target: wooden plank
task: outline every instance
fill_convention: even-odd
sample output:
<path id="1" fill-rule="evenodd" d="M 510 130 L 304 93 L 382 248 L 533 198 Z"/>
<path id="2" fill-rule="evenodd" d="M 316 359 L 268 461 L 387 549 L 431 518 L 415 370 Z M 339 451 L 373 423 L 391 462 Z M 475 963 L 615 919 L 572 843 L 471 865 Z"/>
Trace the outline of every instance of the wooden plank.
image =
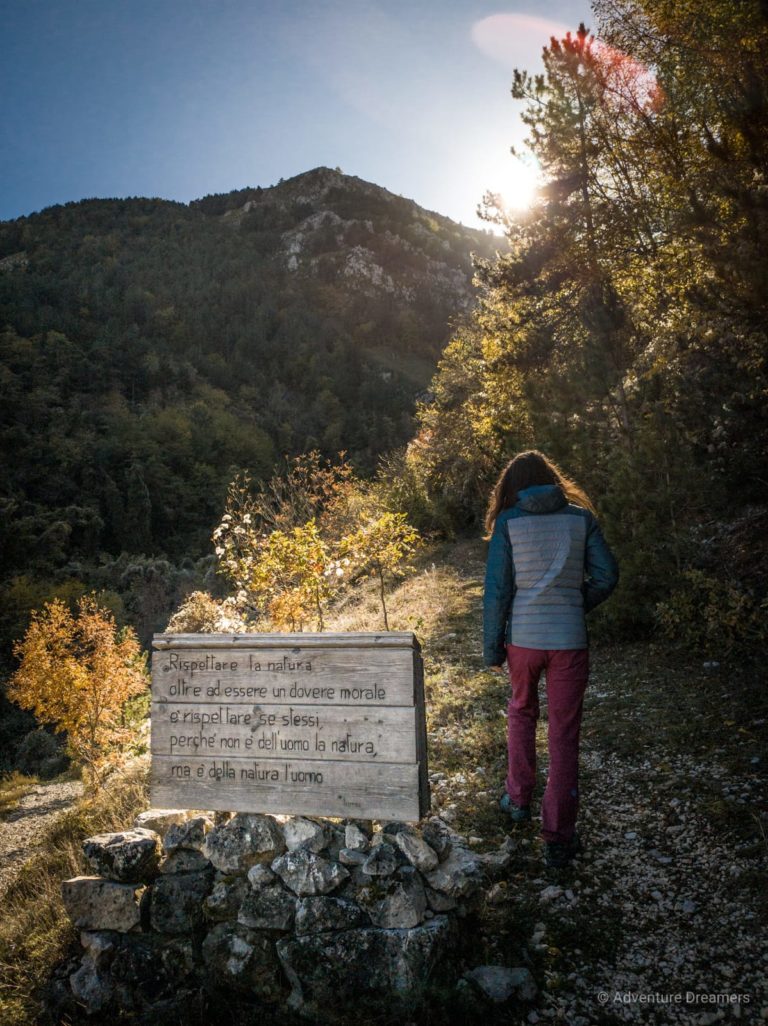
<path id="1" fill-rule="evenodd" d="M 307 705 L 259 705 L 157 702 L 152 705 L 151 722 L 152 755 L 193 756 L 221 759 L 230 756 L 281 759 L 341 760 L 394 763 L 413 763 L 417 761 L 416 740 L 416 712 L 415 708 L 392 708 Z"/>
<path id="2" fill-rule="evenodd" d="M 294 646 L 271 646 L 258 649 L 207 649 L 207 636 L 197 635 L 197 647 L 170 648 L 154 651 L 152 659 L 152 693 L 154 701 L 169 700 L 177 702 L 225 701 L 229 704 L 263 702 L 267 703 L 412 706 L 414 701 L 413 682 L 413 647 L 366 649 L 319 648 L 305 651 Z"/>
<path id="3" fill-rule="evenodd" d="M 418 640 L 412 631 L 392 631 L 388 632 L 313 632 L 222 634 L 155 634 L 153 638 L 154 649 L 177 648 L 243 648 L 247 649 L 296 647 L 318 649 L 339 647 L 347 650 L 351 648 L 420 648 Z"/>
<path id="4" fill-rule="evenodd" d="M 419 765 L 363 764 L 348 762 L 285 761 L 234 759 L 215 760 L 201 759 L 176 759 L 165 756 L 153 756 L 150 795 L 153 806 L 268 813 L 401 820 L 415 823 L 420 817 L 418 787 Z"/>

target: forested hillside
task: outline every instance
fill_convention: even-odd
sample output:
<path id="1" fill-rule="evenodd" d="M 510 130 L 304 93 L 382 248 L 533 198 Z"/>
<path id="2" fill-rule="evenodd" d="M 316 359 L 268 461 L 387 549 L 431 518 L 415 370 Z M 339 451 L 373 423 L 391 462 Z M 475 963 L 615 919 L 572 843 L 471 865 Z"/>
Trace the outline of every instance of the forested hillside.
<path id="1" fill-rule="evenodd" d="M 0 225 L 0 317 L 3 373 L 2 388 L 3 519 L 2 574 L 55 569 L 73 560 L 96 561 L 101 553 L 198 557 L 203 554 L 234 468 L 247 468 L 260 480 L 282 456 L 317 447 L 328 455 L 344 448 L 361 471 L 372 471 L 378 455 L 410 437 L 415 395 L 427 385 L 448 334 L 450 318 L 472 304 L 470 252 L 494 249 L 492 236 L 460 227 L 378 187 L 324 168 L 268 189 L 244 190 L 183 205 L 158 199 L 82 200 Z"/>

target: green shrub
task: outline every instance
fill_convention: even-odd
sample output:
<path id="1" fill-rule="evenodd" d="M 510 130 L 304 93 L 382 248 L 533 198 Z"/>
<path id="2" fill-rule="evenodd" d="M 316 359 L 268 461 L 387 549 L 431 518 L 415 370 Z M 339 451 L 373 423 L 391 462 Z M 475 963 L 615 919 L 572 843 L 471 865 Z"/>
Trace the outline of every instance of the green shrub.
<path id="1" fill-rule="evenodd" d="M 64 771 L 69 766 L 69 760 L 63 750 L 61 742 L 45 729 L 40 728 L 31 731 L 23 737 L 17 749 L 15 763 L 19 771 L 24 774 L 33 774 L 38 776 L 42 779 L 49 779 Z"/>
<path id="2" fill-rule="evenodd" d="M 658 603 L 656 607 L 657 622 L 665 636 L 708 655 L 727 655 L 736 650 L 768 642 L 768 599 L 758 600 L 751 594 L 731 582 L 711 576 L 698 569 L 688 569 L 681 574 L 681 582 L 666 601 Z"/>

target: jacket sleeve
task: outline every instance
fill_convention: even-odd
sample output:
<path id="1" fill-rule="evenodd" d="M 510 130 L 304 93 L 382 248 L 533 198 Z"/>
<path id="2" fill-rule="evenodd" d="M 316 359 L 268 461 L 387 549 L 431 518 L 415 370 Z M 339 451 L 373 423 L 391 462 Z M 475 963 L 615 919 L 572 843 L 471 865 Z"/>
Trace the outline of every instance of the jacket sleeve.
<path id="1" fill-rule="evenodd" d="M 596 519 L 590 515 L 587 531 L 585 555 L 585 580 L 583 588 L 585 612 L 589 612 L 608 598 L 618 583 L 619 575 L 618 564 L 602 533 Z"/>
<path id="2" fill-rule="evenodd" d="M 483 658 L 485 666 L 498 666 L 504 663 L 506 656 L 505 642 L 506 626 L 515 591 L 514 567 L 511 544 L 504 524 L 497 518 L 489 544 L 486 569 L 483 604 L 483 621 L 484 639 Z"/>

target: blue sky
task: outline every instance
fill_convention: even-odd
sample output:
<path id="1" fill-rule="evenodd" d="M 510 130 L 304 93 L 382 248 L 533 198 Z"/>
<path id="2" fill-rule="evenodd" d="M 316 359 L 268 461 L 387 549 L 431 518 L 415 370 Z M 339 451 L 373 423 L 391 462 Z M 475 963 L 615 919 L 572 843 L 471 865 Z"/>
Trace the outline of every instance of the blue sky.
<path id="1" fill-rule="evenodd" d="M 592 22 L 588 2 L 491 3 L 480 0 L 87 0 L 0 0 L 0 219 L 9 219 L 53 204 L 87 197 L 154 196 L 183 201 L 247 186 L 265 186 L 323 164 L 377 183 L 466 224 L 481 226 L 474 213 L 486 187 L 514 194 L 518 185 L 508 147 L 523 140 L 525 131 L 509 91 L 514 66 L 539 71 L 541 50 L 552 32 Z"/>

